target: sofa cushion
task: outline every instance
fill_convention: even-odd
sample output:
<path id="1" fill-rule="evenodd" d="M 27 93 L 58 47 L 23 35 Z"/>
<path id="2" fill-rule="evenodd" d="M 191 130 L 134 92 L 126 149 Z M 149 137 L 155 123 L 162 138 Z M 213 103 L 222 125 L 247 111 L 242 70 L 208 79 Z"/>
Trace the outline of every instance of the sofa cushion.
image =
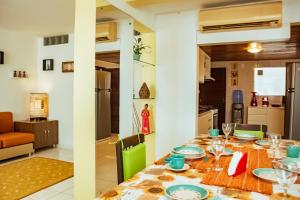
<path id="1" fill-rule="evenodd" d="M 2 148 L 12 147 L 15 146 L 24 144 L 33 143 L 34 141 L 34 135 L 30 133 L 16 132 L 11 132 L 7 133 L 4 133 L 0 134 L 0 143 L 2 144 Z"/>
<path id="2" fill-rule="evenodd" d="M 13 116 L 11 112 L 0 112 L 0 133 L 11 132 L 13 131 Z"/>

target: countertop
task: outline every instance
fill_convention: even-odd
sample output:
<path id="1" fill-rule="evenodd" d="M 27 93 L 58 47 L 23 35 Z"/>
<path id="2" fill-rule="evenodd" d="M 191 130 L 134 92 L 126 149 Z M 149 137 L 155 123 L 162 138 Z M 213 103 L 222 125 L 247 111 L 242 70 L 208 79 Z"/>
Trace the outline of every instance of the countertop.
<path id="1" fill-rule="evenodd" d="M 253 106 L 248 106 L 249 108 L 253 108 L 266 109 L 285 109 L 285 107 L 281 106 L 282 107 L 277 107 L 267 106 L 269 107 L 263 106 L 255 106 L 257 107 Z"/>

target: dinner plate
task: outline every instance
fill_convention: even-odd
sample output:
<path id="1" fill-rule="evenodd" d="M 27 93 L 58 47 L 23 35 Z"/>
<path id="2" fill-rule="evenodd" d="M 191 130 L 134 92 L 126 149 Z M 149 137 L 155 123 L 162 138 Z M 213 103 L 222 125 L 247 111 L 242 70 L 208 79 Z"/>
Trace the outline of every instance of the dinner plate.
<path id="1" fill-rule="evenodd" d="M 203 154 L 195 155 L 185 155 L 185 159 L 191 160 L 195 159 L 199 159 L 205 157 L 206 155 L 204 152 Z"/>
<path id="2" fill-rule="evenodd" d="M 239 134 L 234 134 L 235 137 L 240 140 L 249 140 L 250 141 L 259 139 L 255 136 L 250 134 L 244 133 L 237 133 Z"/>
<path id="3" fill-rule="evenodd" d="M 230 149 L 226 148 L 225 147 L 223 154 L 221 155 L 228 156 L 233 155 L 234 151 Z M 208 146 L 207 149 L 209 152 L 213 154 L 212 150 L 212 146 Z"/>
<path id="4" fill-rule="evenodd" d="M 174 152 L 178 154 L 186 155 L 190 155 L 197 156 L 205 153 L 203 149 L 199 147 L 191 146 L 179 146 L 181 147 L 176 147 L 173 149 L 173 153 Z"/>
<path id="5" fill-rule="evenodd" d="M 169 171 L 180 172 L 185 171 L 191 168 L 190 167 L 188 164 L 184 164 L 183 168 L 179 169 L 176 169 L 172 168 L 168 163 L 166 169 L 171 170 Z"/>
<path id="6" fill-rule="evenodd" d="M 293 158 L 287 157 L 283 159 L 283 163 L 288 167 L 291 163 L 296 163 L 297 165 L 297 170 L 295 172 L 299 174 L 300 174 L 300 158 Z"/>
<path id="7" fill-rule="evenodd" d="M 257 143 L 255 144 L 262 146 L 270 146 L 270 144 L 268 140 L 258 140 L 254 142 Z"/>
<path id="8" fill-rule="evenodd" d="M 175 185 L 171 186 L 166 189 L 166 194 L 169 198 L 177 200 L 201 200 L 207 198 L 208 194 L 208 192 L 205 188 L 193 185 L 189 185 L 188 184 L 184 185 Z"/>
<path id="9" fill-rule="evenodd" d="M 264 180 L 272 182 L 277 182 L 277 178 L 275 177 L 277 177 L 275 173 L 274 169 L 270 168 L 257 168 L 252 171 L 252 172 L 255 176 Z"/>

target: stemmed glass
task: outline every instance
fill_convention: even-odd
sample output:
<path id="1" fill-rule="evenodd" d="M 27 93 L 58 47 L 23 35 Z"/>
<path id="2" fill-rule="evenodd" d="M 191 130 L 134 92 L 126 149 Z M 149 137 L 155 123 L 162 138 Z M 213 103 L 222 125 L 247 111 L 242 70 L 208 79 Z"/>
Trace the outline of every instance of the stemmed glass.
<path id="1" fill-rule="evenodd" d="M 223 139 L 221 138 L 214 138 L 211 143 L 212 145 L 212 152 L 216 157 L 216 167 L 213 169 L 216 171 L 221 171 L 224 169 L 220 167 L 219 161 L 220 157 L 223 153 L 225 148 L 225 143 Z"/>
<path id="2" fill-rule="evenodd" d="M 226 139 L 226 143 L 228 143 L 228 137 L 233 129 L 233 124 L 231 123 L 222 123 L 222 129 Z"/>
<path id="3" fill-rule="evenodd" d="M 268 134 L 268 138 L 270 145 L 271 148 L 273 152 L 273 161 L 271 162 L 275 162 L 276 160 L 276 150 L 278 149 L 280 142 L 281 136 L 277 134 Z"/>
<path id="4" fill-rule="evenodd" d="M 273 162 L 273 168 L 274 168 L 278 183 L 283 189 L 283 191 L 284 199 L 288 197 L 288 193 L 287 195 L 289 185 L 294 184 L 297 179 L 297 174 L 296 172 L 297 168 L 297 164 L 292 162 L 288 164 L 285 164 L 282 160 L 278 160 L 280 161 Z"/>

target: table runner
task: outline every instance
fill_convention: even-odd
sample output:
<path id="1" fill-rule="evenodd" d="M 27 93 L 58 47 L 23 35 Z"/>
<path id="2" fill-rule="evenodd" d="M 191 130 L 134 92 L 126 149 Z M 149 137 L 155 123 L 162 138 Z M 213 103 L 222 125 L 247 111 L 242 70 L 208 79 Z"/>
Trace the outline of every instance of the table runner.
<path id="1" fill-rule="evenodd" d="M 272 168 L 272 163 L 265 149 L 254 149 L 250 147 L 233 148 L 228 146 L 228 148 L 232 149 L 235 151 L 248 152 L 248 167 L 246 172 L 236 177 L 232 177 L 228 176 L 227 172 L 232 156 L 222 156 L 220 160 L 220 165 L 225 169 L 221 172 L 209 171 L 204 170 L 208 168 L 214 167 L 215 163 L 215 158 L 211 154 L 211 158 L 207 161 L 203 159 L 191 161 L 189 163 L 192 169 L 197 169 L 205 174 L 204 178 L 202 182 L 203 184 L 220 186 L 239 189 L 267 194 L 272 194 L 272 183 L 260 179 L 254 176 L 251 172 L 256 168 Z M 170 156 L 169 154 L 154 163 L 158 165 L 164 164 L 164 159 Z M 202 146 L 202 148 L 206 148 Z"/>
<path id="2" fill-rule="evenodd" d="M 251 172 L 256 168 L 272 168 L 271 160 L 269 158 L 266 149 L 238 148 L 233 148 L 236 152 L 236 150 L 248 153 L 248 164 L 247 171 L 239 176 L 233 177 L 228 176 L 227 172 L 232 156 L 222 156 L 220 160 L 220 164 L 224 169 L 222 172 L 210 171 L 207 172 L 202 182 L 203 184 L 220 186 L 245 190 L 248 191 L 258 192 L 266 194 L 272 194 L 272 183 L 260 179 L 254 176 Z M 216 163 L 212 163 L 214 159 L 210 159 L 207 163 L 203 159 L 201 160 L 195 161 L 191 163 L 192 168 L 200 170 L 204 169 L 208 167 L 212 167 Z"/>

